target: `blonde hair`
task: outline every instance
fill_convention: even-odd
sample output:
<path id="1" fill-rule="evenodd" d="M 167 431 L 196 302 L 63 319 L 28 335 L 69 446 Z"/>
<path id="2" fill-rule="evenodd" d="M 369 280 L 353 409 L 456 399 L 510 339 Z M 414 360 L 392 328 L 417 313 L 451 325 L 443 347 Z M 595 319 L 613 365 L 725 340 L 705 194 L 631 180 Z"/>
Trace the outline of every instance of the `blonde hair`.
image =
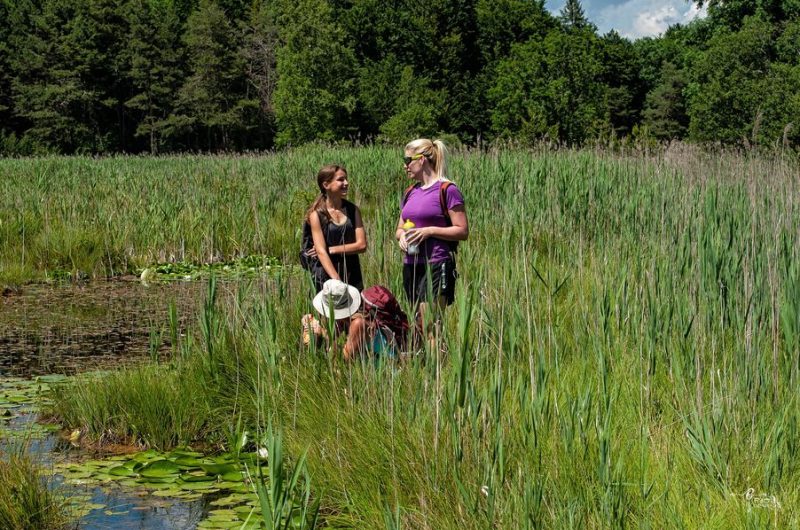
<path id="1" fill-rule="evenodd" d="M 417 139 L 406 144 L 405 151 L 417 154 L 423 154 L 428 161 L 432 164 L 434 172 L 439 179 L 446 180 L 447 178 L 446 151 L 447 152 L 445 144 L 441 140 Z"/>

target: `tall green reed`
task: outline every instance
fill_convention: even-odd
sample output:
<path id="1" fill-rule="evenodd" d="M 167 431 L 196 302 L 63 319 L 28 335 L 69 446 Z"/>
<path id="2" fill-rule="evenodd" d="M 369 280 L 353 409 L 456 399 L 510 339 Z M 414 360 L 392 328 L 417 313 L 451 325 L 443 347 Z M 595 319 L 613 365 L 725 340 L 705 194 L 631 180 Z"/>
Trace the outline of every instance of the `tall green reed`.
<path id="1" fill-rule="evenodd" d="M 179 438 L 225 441 L 226 425 L 234 420 L 253 433 L 270 423 L 283 431 L 287 454 L 302 456 L 326 517 L 369 528 L 608 527 L 797 526 L 800 468 L 797 463 L 797 330 L 794 262 L 799 249 L 796 176 L 782 160 L 672 150 L 653 156 L 627 156 L 598 152 L 462 152 L 452 158 L 452 174 L 466 196 L 472 236 L 459 250 L 458 303 L 445 311 L 440 346 L 402 363 L 332 363 L 324 353 L 299 348 L 299 318 L 311 310 L 307 277 L 289 268 L 214 306 L 213 356 L 208 354 L 208 339 L 181 347 L 181 361 L 158 368 L 163 376 L 192 386 L 196 423 Z M 182 212 L 218 208 L 207 191 L 225 206 L 206 219 L 214 228 L 182 236 L 186 257 L 256 250 L 294 260 L 301 216 L 314 193 L 311 177 L 321 161 L 344 161 L 353 177 L 354 200 L 362 206 L 371 249 L 362 257 L 367 283 L 383 283 L 400 293 L 400 252 L 385 231 L 397 221 L 397 199 L 404 183 L 389 148 L 325 149 L 316 147 L 263 158 L 161 159 L 162 168 L 204 166 L 184 184 Z M 133 436 L 134 415 L 116 422 L 124 400 L 104 402 L 102 386 L 94 385 L 67 404 L 69 395 L 61 395 L 56 406 L 69 425 L 88 425 L 95 436 L 114 431 Z M 121 241 L 142 241 L 149 250 L 127 260 L 170 255 L 179 246 L 157 225 L 153 239 L 140 237 L 136 224 L 125 226 Z M 134 370 L 114 381 L 122 396 L 139 386 Z M 152 386 L 150 393 L 168 395 L 166 387 Z M 119 178 L 122 188 L 138 179 Z M 774 495 L 781 507 L 762 501 Z M 164 185 L 145 175 L 140 182 Z M 174 230 L 187 232 L 186 218 Z M 121 168 L 132 161 L 112 159 Z"/>

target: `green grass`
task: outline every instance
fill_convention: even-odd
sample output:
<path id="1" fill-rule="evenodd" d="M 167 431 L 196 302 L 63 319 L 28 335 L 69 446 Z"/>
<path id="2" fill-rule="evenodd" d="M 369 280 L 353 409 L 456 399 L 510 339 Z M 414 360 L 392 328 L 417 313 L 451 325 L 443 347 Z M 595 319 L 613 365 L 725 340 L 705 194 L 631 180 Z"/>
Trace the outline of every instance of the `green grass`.
<path id="1" fill-rule="evenodd" d="M 459 250 L 459 303 L 447 311 L 442 353 L 430 352 L 400 366 L 344 365 L 299 349 L 299 318 L 310 309 L 309 279 L 288 269 L 219 297 L 227 285 L 212 286 L 198 325 L 182 343 L 170 364 L 128 370 L 56 395 L 55 410 L 70 427 L 84 427 L 92 438 L 121 437 L 164 447 L 199 440 L 228 447 L 242 429 L 261 434 L 271 427 L 282 430 L 287 453 L 296 457 L 308 450 L 305 462 L 324 518 L 362 528 L 537 528 L 541 527 L 748 528 L 800 526 L 796 505 L 800 499 L 798 379 L 800 375 L 800 221 L 795 160 L 675 149 L 651 156 L 590 152 L 518 152 L 463 153 L 453 157 L 452 174 L 466 195 L 472 236 Z M 333 149 L 312 148 L 263 158 L 66 159 L 2 162 L 30 169 L 46 165 L 78 184 L 105 170 L 120 190 L 142 190 L 141 204 L 160 204 L 174 183 L 154 176 L 191 166 L 172 201 L 194 204 L 216 228 L 185 246 L 186 258 L 259 252 L 292 263 L 298 249 L 300 218 L 313 190 L 313 173 L 323 161 L 343 161 L 350 170 L 356 202 L 362 206 L 370 245 L 363 262 L 367 284 L 384 283 L 400 294 L 400 254 L 391 238 L 402 184 L 397 152 L 381 148 Z M 121 220 L 117 244 L 130 265 L 173 253 L 192 226 L 179 221 L 173 230 L 140 217 Z M 152 439 L 160 420 L 163 434 Z"/>
<path id="2" fill-rule="evenodd" d="M 5 452 L 0 452 L 0 528 L 11 530 L 30 530 L 67 528 L 69 521 L 66 511 L 65 500 L 48 488 L 42 477 L 42 471 L 26 456 L 15 451 L 10 454 Z"/>

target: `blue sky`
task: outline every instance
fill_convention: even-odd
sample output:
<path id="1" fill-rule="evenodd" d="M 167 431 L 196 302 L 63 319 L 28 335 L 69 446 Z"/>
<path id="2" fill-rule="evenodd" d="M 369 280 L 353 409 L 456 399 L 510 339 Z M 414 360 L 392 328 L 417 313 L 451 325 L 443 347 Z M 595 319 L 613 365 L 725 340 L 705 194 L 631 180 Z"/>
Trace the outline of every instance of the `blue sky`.
<path id="1" fill-rule="evenodd" d="M 633 39 L 646 36 L 657 36 L 667 29 L 671 25 L 677 23 L 686 23 L 698 16 L 704 16 L 705 7 L 700 13 L 694 3 L 686 0 L 582 0 L 582 5 L 587 16 L 598 28 L 598 33 L 603 34 L 614 29 L 623 36 Z M 552 12 L 558 14 L 566 0 L 546 0 L 546 6 Z"/>

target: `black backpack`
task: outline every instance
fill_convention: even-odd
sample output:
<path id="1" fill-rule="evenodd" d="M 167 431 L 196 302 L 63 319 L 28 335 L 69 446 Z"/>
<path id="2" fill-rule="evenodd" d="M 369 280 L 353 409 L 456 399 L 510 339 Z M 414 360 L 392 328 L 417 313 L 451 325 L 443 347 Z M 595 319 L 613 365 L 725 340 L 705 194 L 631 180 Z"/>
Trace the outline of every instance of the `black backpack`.
<path id="1" fill-rule="evenodd" d="M 310 224 L 306 219 L 303 223 L 301 249 L 299 255 L 299 259 L 301 267 L 306 270 L 311 270 L 315 261 L 318 261 L 316 257 L 310 257 L 306 255 L 307 251 L 314 247 Z"/>
<path id="2" fill-rule="evenodd" d="M 446 226 L 452 226 L 452 222 L 450 218 L 448 210 L 446 206 L 446 192 L 448 187 L 454 183 L 450 181 L 443 181 L 440 187 L 439 198 L 442 211 L 446 221 Z M 405 204 L 411 191 L 420 185 L 419 182 L 411 185 L 404 191 L 401 203 L 401 211 Z M 455 253 L 458 249 L 459 241 L 442 240 L 448 244 L 451 252 Z"/>

